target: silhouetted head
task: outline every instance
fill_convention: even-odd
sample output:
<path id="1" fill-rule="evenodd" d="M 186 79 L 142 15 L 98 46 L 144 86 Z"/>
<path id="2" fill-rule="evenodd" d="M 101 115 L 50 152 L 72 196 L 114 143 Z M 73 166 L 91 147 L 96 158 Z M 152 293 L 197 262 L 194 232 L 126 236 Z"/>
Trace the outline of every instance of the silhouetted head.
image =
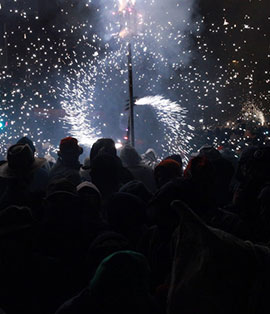
<path id="1" fill-rule="evenodd" d="M 138 152 L 137 152 L 135 148 L 130 145 L 125 145 L 122 149 L 120 153 L 120 157 L 124 165 L 125 166 L 130 167 L 134 167 L 138 165 L 141 161 L 142 159 Z"/>
<path id="2" fill-rule="evenodd" d="M 172 159 L 166 159 L 161 162 L 155 167 L 154 172 L 155 180 L 158 187 L 159 188 L 161 187 L 168 182 L 174 179 L 175 178 L 182 176 L 182 168 L 180 164 L 176 161 Z"/>
<path id="3" fill-rule="evenodd" d="M 117 154 L 117 153 L 114 140 L 110 138 L 100 138 L 102 139 L 98 139 L 92 146 L 90 153 L 90 165 L 94 159 L 99 155 L 102 154 L 106 154 L 114 156 L 118 155 Z"/>

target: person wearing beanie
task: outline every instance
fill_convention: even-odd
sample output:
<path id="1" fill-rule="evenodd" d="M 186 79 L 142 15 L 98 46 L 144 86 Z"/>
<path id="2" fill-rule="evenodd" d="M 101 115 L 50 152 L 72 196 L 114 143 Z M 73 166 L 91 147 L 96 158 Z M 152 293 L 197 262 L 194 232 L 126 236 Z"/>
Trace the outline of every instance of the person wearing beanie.
<path id="1" fill-rule="evenodd" d="M 182 165 L 180 165 L 180 163 L 175 160 L 171 159 L 167 159 L 162 161 L 155 167 L 154 172 L 155 179 L 157 187 L 160 188 L 165 184 L 174 179 L 182 176 Z"/>

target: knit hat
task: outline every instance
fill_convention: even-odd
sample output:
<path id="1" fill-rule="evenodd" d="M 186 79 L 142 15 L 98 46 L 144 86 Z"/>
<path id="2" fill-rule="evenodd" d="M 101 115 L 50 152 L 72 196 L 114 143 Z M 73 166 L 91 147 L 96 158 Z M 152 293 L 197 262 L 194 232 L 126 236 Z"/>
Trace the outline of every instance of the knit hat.
<path id="1" fill-rule="evenodd" d="M 17 142 L 17 144 L 28 144 L 33 152 L 33 155 L 36 151 L 36 150 L 32 140 L 25 136 L 25 137 L 20 138 Z"/>
<path id="2" fill-rule="evenodd" d="M 155 171 L 155 172 L 159 170 L 161 168 L 165 169 L 171 173 L 177 173 L 181 172 L 181 165 L 176 161 L 172 159 L 167 159 L 162 161 L 156 166 Z"/>

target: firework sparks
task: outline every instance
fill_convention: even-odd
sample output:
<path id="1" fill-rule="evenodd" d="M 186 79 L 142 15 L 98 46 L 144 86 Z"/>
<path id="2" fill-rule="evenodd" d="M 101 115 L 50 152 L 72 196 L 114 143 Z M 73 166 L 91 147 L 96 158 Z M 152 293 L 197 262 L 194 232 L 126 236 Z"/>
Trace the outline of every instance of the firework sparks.
<path id="1" fill-rule="evenodd" d="M 92 116 L 94 111 L 93 99 L 94 87 L 91 83 L 94 78 L 84 72 L 84 69 L 78 72 L 74 72 L 75 76 L 73 79 L 69 76 L 63 89 L 64 93 L 61 95 L 63 99 L 61 103 L 62 107 L 65 111 L 65 115 L 63 119 L 64 125 L 69 131 L 68 131 L 73 137 L 77 138 L 79 142 L 83 145 L 90 147 L 101 135 L 101 133 L 98 127 L 93 126 L 93 122 L 94 120 Z"/>
<path id="2" fill-rule="evenodd" d="M 192 141 L 194 128 L 190 125 L 186 125 L 185 119 L 188 112 L 186 108 L 181 107 L 178 103 L 170 101 L 162 96 L 158 95 L 154 96 L 149 96 L 141 98 L 136 101 L 136 105 L 148 105 L 152 107 L 155 111 L 158 119 L 163 125 L 164 129 L 164 137 L 166 145 L 162 144 L 164 147 L 164 155 L 169 154 L 180 153 L 184 158 L 185 162 L 187 162 L 191 151 L 190 141 Z"/>
<path id="3" fill-rule="evenodd" d="M 101 135 L 110 135 L 120 139 L 122 135 L 118 129 L 116 116 L 120 114 L 124 102 L 127 97 L 126 41 L 119 37 L 119 33 L 126 27 L 119 17 L 128 7 L 134 8 L 135 1 L 101 1 L 99 6 L 89 0 L 79 1 L 45 1 L 41 11 L 34 1 L 24 0 L 22 1 L 0 1 L 0 79 L 1 83 L 0 130 L 0 143 L 1 153 L 5 152 L 7 147 L 22 136 L 27 135 L 34 139 L 35 144 L 51 142 L 50 147 L 56 146 L 60 138 L 70 132 L 86 143 Z M 238 0 L 240 10 L 234 15 L 230 14 L 232 3 L 223 0 L 217 8 L 210 9 L 201 1 L 200 12 L 196 11 L 195 0 L 168 0 L 164 6 L 164 0 L 136 1 L 136 12 L 137 36 L 134 36 L 134 47 L 133 56 L 136 87 L 134 94 L 138 97 L 161 94 L 168 98 L 178 99 L 179 105 L 188 109 L 188 115 L 195 125 L 203 126 L 206 130 L 210 127 L 223 125 L 241 114 L 243 105 L 248 101 L 259 105 L 256 121 L 265 125 L 269 119 L 269 111 L 260 108 L 268 108 L 270 91 L 269 70 L 265 67 L 269 62 L 269 4 L 267 0 L 245 2 Z M 96 20 L 105 22 L 102 26 L 95 24 Z"/>
<path id="4" fill-rule="evenodd" d="M 138 31 L 138 25 L 140 25 L 144 22 L 142 20 L 142 15 L 137 13 L 135 6 L 136 2 L 135 0 L 119 0 L 119 7 L 118 11 L 120 28 L 119 37 L 123 39 L 126 38 L 137 35 Z"/>
<path id="5" fill-rule="evenodd" d="M 265 125 L 266 121 L 263 111 L 259 109 L 257 105 L 253 102 L 248 102 L 243 106 L 242 111 L 242 119 L 246 121 L 252 122 L 257 124 L 263 126 Z"/>

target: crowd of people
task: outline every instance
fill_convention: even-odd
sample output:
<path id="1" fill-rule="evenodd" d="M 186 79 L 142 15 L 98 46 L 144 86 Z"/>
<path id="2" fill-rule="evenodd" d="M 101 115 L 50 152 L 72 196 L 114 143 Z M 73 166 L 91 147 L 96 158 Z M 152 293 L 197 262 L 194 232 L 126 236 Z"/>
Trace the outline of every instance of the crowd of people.
<path id="1" fill-rule="evenodd" d="M 203 145 L 197 153 L 191 156 L 186 167 L 182 161 L 182 155 L 173 154 L 159 161 L 151 148 L 141 156 L 133 146 L 126 144 L 118 154 L 113 139 L 101 138 L 92 145 L 89 155 L 81 164 L 83 149 L 74 137 L 63 138 L 59 145 L 58 157 L 56 163 L 36 155 L 35 147 L 30 138 L 24 137 L 8 149 L 6 159 L 0 162 L 0 313 L 11 314 L 115 314 L 194 314 L 237 314 L 241 313 L 258 314 L 269 314 L 270 263 L 270 146 L 252 143 L 244 149 L 236 161 L 227 151 L 215 149 L 212 145 Z"/>
<path id="2" fill-rule="evenodd" d="M 195 133 L 193 146 L 201 146 L 206 144 L 218 146 L 222 147 L 224 146 L 237 153 L 241 152 L 243 148 L 252 145 L 270 145 L 270 129 L 269 124 L 261 125 L 257 123 L 248 121 L 239 120 L 238 122 L 233 124 L 229 123 L 225 126 L 209 128 L 205 127 L 200 128 L 196 128 Z"/>

